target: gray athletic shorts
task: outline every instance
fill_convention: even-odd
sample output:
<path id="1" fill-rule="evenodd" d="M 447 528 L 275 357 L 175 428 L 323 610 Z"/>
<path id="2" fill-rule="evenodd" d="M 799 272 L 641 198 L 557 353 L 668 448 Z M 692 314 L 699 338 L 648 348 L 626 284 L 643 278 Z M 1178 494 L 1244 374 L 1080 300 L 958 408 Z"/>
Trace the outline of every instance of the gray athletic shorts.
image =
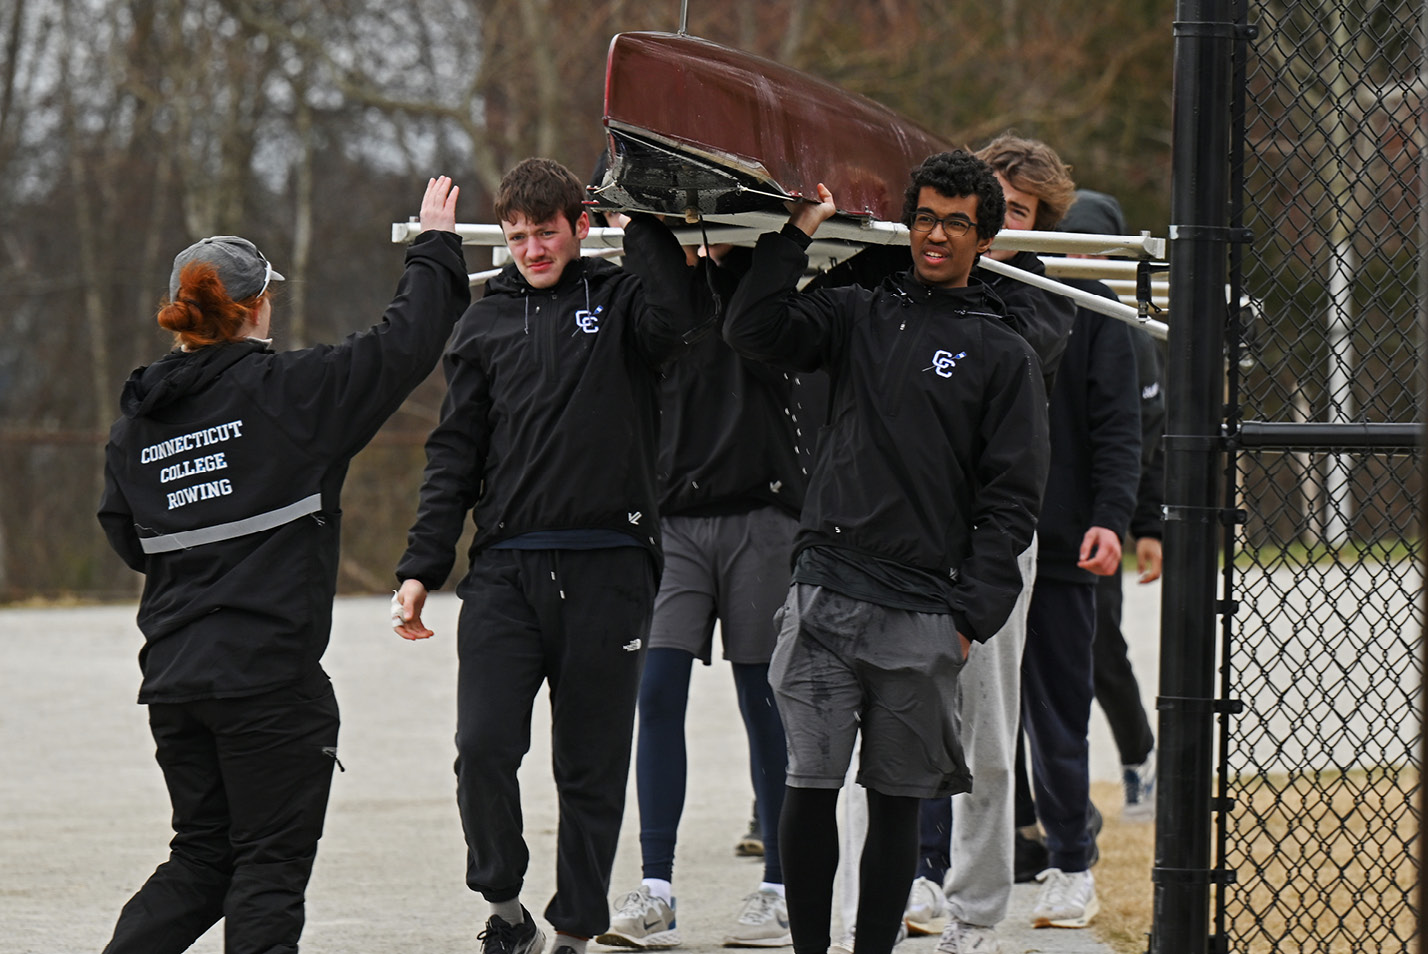
<path id="1" fill-rule="evenodd" d="M 913 612 L 865 602 L 822 587 L 794 583 L 781 610 L 780 632 L 769 673 L 787 736 L 788 753 L 787 785 L 808 788 L 839 788 L 844 782 L 856 736 L 862 732 L 857 782 L 886 795 L 928 798 L 971 791 L 971 779 L 961 748 L 959 672 L 966 662 L 951 615 Z"/>
<path id="2" fill-rule="evenodd" d="M 778 507 L 769 506 L 743 513 L 707 517 L 669 516 L 661 520 L 665 566 L 655 604 L 649 648 L 682 649 L 710 664 L 714 622 L 719 621 L 724 658 L 735 663 L 768 664 L 778 632 L 773 618 L 789 588 L 791 546 L 799 520 Z"/>

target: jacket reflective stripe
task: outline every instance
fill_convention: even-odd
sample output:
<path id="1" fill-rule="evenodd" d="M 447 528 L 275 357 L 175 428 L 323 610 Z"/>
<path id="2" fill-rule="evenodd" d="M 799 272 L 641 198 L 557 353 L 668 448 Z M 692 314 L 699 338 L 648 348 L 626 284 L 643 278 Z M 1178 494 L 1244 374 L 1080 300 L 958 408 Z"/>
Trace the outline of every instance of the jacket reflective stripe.
<path id="1" fill-rule="evenodd" d="M 185 549 L 233 538 L 274 528 L 321 509 L 321 493 L 315 493 L 292 504 L 248 518 L 198 529 L 151 537 L 141 537 L 140 542 L 143 551 L 150 554 Z"/>

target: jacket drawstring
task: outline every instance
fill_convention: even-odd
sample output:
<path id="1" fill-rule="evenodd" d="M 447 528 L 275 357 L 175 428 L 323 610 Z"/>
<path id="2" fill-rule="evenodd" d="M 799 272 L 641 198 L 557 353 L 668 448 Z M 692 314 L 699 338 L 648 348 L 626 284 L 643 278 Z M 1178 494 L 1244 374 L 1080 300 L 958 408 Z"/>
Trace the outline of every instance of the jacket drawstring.
<path id="1" fill-rule="evenodd" d="M 590 313 L 590 292 L 588 275 L 582 274 L 581 278 L 585 294 L 586 313 Z M 571 335 L 573 337 L 579 333 L 581 329 L 578 325 L 572 330 Z"/>

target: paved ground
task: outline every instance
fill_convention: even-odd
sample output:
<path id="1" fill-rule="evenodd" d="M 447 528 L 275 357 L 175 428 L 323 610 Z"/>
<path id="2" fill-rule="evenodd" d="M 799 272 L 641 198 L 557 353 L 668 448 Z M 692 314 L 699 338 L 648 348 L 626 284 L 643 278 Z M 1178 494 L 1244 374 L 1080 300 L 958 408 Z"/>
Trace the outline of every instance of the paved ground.
<path id="1" fill-rule="evenodd" d="M 6 766 L 0 780 L 0 954 L 66 954 L 103 948 L 120 906 L 164 856 L 168 835 L 167 802 L 142 709 L 133 703 L 138 682 L 133 606 L 0 611 L 0 747 Z M 462 884 L 464 853 L 455 807 L 452 762 L 455 600 L 438 593 L 426 615 L 439 635 L 424 643 L 404 643 L 386 628 L 386 598 L 339 599 L 332 644 L 326 658 L 344 714 L 340 757 L 347 770 L 335 779 L 328 823 L 310 890 L 303 950 L 309 954 L 451 954 L 474 951 L 485 908 Z M 698 670 L 691 698 L 689 798 L 682 825 L 677 877 L 684 948 L 696 954 L 715 951 L 740 898 L 760 880 L 759 863 L 734 857 L 732 847 L 747 820 L 751 798 L 745 749 L 726 666 Z M 538 914 L 552 890 L 555 812 L 545 728 L 536 726 L 536 747 L 522 770 L 533 862 L 525 898 Z M 1105 954 L 1092 932 L 1023 929 L 1035 890 L 1019 886 L 1004 934 L 1006 953 Z M 619 894 L 639 883 L 637 824 L 632 787 L 612 891 Z M 1133 588 L 1126 610 L 1133 631 L 1152 632 L 1158 621 L 1159 586 Z M 1093 779 L 1114 780 L 1119 773 L 1109 735 L 1098 713 L 1093 728 Z M 1133 656 L 1148 702 L 1155 692 L 1155 642 L 1133 637 Z M 932 954 L 936 938 L 916 938 L 898 949 L 905 954 Z M 208 954 L 222 951 L 221 935 L 212 931 L 192 949 Z"/>

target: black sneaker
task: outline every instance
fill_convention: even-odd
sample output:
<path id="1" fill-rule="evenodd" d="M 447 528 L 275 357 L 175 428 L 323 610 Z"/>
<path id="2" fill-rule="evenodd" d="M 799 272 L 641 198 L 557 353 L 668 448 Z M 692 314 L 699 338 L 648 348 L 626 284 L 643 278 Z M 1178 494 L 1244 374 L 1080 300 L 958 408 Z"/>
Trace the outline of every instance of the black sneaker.
<path id="1" fill-rule="evenodd" d="M 1049 854 L 1044 842 L 1028 836 L 1017 830 L 1014 837 L 1014 881 L 1019 884 L 1034 882 L 1039 873 L 1049 867 Z"/>
<path id="2" fill-rule="evenodd" d="M 751 818 L 746 832 L 737 842 L 734 851 L 735 855 L 741 857 L 763 857 L 765 850 L 759 819 L 757 812 L 757 804 L 755 800 L 751 813 Z"/>
<path id="3" fill-rule="evenodd" d="M 1103 826 L 1103 819 L 1101 814 L 1093 803 L 1089 803 L 1088 822 L 1088 832 L 1090 839 L 1090 845 L 1087 864 L 1088 868 L 1097 864 L 1100 856 L 1098 845 L 1098 838 Z"/>
<path id="4" fill-rule="evenodd" d="M 524 921 L 514 926 L 495 914 L 487 920 L 485 929 L 478 936 L 484 954 L 543 954 L 546 938 L 527 910 L 522 906 Z"/>

